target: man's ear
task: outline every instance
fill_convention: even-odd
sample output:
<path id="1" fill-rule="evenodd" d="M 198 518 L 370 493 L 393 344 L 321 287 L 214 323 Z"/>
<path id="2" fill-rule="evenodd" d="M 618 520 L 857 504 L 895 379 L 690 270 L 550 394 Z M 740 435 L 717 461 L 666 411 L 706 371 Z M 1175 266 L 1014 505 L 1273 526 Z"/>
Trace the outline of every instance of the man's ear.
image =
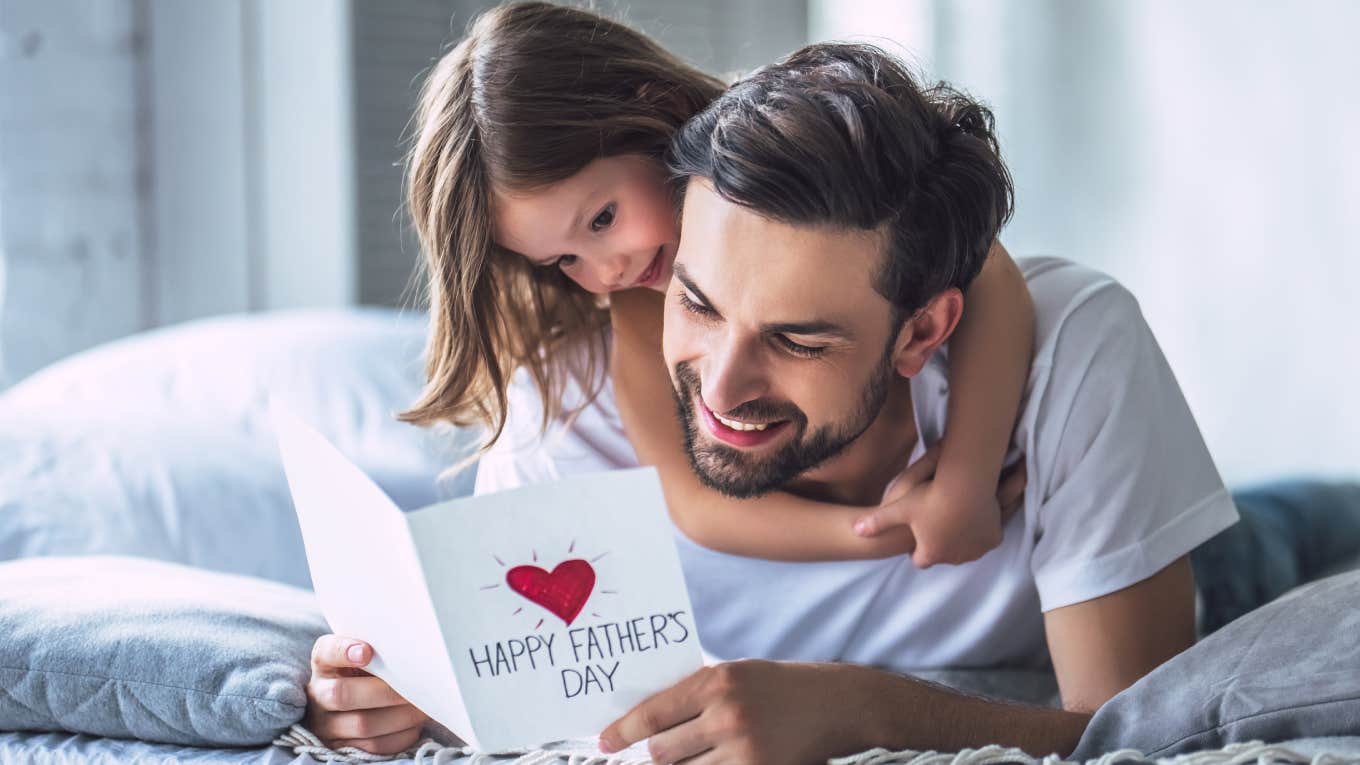
<path id="1" fill-rule="evenodd" d="M 936 295 L 914 316 L 906 321 L 900 329 L 894 348 L 894 367 L 898 374 L 910 378 L 917 374 L 940 346 L 951 336 L 962 316 L 964 305 L 962 292 L 955 288 L 950 288 Z"/>

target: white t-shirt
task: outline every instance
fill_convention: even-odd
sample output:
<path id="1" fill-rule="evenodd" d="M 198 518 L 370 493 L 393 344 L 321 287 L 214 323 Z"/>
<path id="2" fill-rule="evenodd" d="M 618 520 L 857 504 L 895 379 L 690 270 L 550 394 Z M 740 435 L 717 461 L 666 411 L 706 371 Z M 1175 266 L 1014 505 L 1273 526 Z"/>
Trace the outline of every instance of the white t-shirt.
<path id="1" fill-rule="evenodd" d="M 1041 612 L 1105 595 L 1144 580 L 1237 520 L 1237 514 L 1172 373 L 1132 295 L 1108 275 L 1055 258 L 1020 259 L 1036 308 L 1036 350 L 1010 458 L 1023 451 L 1029 474 L 1023 509 L 1008 521 L 1001 545 L 971 564 L 917 570 L 905 555 L 881 560 L 796 563 L 733 556 L 703 548 L 676 530 L 675 536 L 704 650 L 721 659 L 753 657 L 782 660 L 856 662 L 899 671 L 941 667 L 1037 666 L 1048 661 Z M 513 382 L 507 431 L 479 464 L 476 492 L 482 494 L 579 473 L 637 466 L 635 454 L 623 431 L 610 387 L 568 427 L 559 422 L 540 435 L 541 403 L 530 379 L 521 373 Z M 944 433 L 948 394 L 946 349 L 942 349 L 910 385 L 919 438 L 913 460 Z"/>

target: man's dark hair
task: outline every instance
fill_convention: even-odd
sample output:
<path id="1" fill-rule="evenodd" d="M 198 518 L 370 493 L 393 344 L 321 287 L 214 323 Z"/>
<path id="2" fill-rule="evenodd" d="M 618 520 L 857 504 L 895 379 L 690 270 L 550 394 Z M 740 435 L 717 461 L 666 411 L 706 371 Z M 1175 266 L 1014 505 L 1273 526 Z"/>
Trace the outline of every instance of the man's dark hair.
<path id="1" fill-rule="evenodd" d="M 667 162 L 681 185 L 694 176 L 708 180 L 720 196 L 769 218 L 794 225 L 829 225 L 848 229 L 873 230 L 884 227 L 888 235 L 887 257 L 874 285 L 893 305 L 898 322 L 908 317 L 950 286 L 965 289 L 980 271 L 990 247 L 1013 210 L 1013 182 L 1000 156 L 991 111 L 944 83 L 920 88 L 900 60 L 872 45 L 828 43 L 808 46 L 740 81 L 682 128 L 672 142 Z"/>

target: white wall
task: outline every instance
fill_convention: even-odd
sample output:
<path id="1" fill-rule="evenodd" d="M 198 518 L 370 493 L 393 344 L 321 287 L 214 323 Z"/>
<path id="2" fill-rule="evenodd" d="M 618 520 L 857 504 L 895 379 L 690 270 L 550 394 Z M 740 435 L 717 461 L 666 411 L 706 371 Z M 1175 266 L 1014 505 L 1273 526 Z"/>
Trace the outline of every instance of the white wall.
<path id="1" fill-rule="evenodd" d="M 921 41 L 930 70 L 992 103 L 1018 191 L 1017 215 L 1002 237 L 1014 254 L 1051 253 L 1086 262 L 1117 276 L 1135 292 L 1177 375 L 1225 478 L 1236 483 L 1289 473 L 1360 474 L 1360 399 L 1354 392 L 1360 362 L 1360 154 L 1353 127 L 1360 122 L 1360 90 L 1352 82 L 1360 62 L 1352 31 L 1360 27 L 1360 5 L 1340 0 L 1247 4 L 1214 0 L 1186 3 L 1170 0 L 1007 3 L 997 0 L 892 3 L 827 1 L 813 34 L 820 37 L 859 32 Z"/>
<path id="2" fill-rule="evenodd" d="M 225 313 L 280 308 L 342 306 L 356 302 L 354 170 L 350 3 L 336 0 L 300 0 L 278 3 L 255 0 L 148 0 L 154 124 L 148 140 L 153 161 L 159 324 Z"/>
<path id="3" fill-rule="evenodd" d="M 0 203 L 6 212 L 0 232 L 4 294 L 0 304 L 0 387 L 72 352 L 143 329 L 224 313 L 310 306 L 414 303 L 406 289 L 418 254 L 401 215 L 403 140 L 423 73 L 490 0 L 407 0 L 397 3 L 326 0 L 0 0 Z M 785 54 L 806 40 L 807 17 L 805 0 L 695 1 L 637 0 L 598 5 L 655 35 L 662 43 L 713 72 L 747 69 Z"/>
<path id="4" fill-rule="evenodd" d="M 666 48 L 704 70 L 722 76 L 739 74 L 777 59 L 806 43 L 808 32 L 808 0 L 745 0 L 741 2 L 726 0 L 692 0 L 682 3 L 665 0 L 631 0 L 597 4 L 597 8 L 649 34 Z"/>
<path id="5" fill-rule="evenodd" d="M 145 41 L 138 31 L 138 6 L 130 0 L 108 0 L 101 2 L 0 0 L 0 197 L 5 214 L 0 224 L 0 255 L 5 259 L 0 318 L 0 368 L 6 372 L 0 386 L 65 354 L 149 326 L 152 310 L 144 277 L 147 169 L 138 150 L 139 132 L 146 119 L 145 101 L 138 97 L 145 72 Z"/>
<path id="6" fill-rule="evenodd" d="M 256 84 L 259 94 L 256 133 L 259 137 L 264 234 L 262 244 L 265 264 L 263 304 L 268 307 L 340 306 L 356 302 L 358 291 L 354 278 L 357 228 L 355 198 L 354 122 L 351 11 L 350 2 L 274 2 L 251 0 L 257 35 Z"/>
<path id="7" fill-rule="evenodd" d="M 144 329 L 210 315 L 279 307 L 344 305 L 355 301 L 352 109 L 348 91 L 350 42 L 349 3 L 330 0 L 267 3 L 253 0 L 0 0 L 0 201 L 6 209 L 0 241 L 7 277 L 0 309 L 0 387 L 70 353 Z"/>
<path id="8" fill-rule="evenodd" d="M 247 99 L 250 92 L 243 39 L 248 26 L 242 3 L 235 0 L 201 0 L 191 3 L 158 0 L 148 3 L 148 45 L 152 123 L 146 141 L 154 176 L 151 195 L 153 244 L 156 260 L 152 269 L 157 323 L 173 323 L 200 317 L 245 310 L 258 305 L 252 248 L 258 244 L 257 223 L 247 202 L 255 163 L 247 143 Z"/>
<path id="9" fill-rule="evenodd" d="M 374 216 L 360 214 L 356 188 L 360 182 L 356 130 L 353 6 L 348 0 L 195 0 L 0 0 L 0 201 L 7 213 L 0 230 L 0 287 L 0 388 L 67 354 L 144 329 L 224 313 L 307 306 L 339 306 L 360 301 L 360 233 Z M 376 259 L 399 259 L 388 271 L 409 271 L 415 253 L 401 253 L 393 205 L 385 210 L 389 227 L 365 239 Z M 377 68 L 364 79 L 371 92 L 413 92 L 417 66 Z M 429 59 L 449 35 L 447 28 L 422 23 L 405 43 Z M 400 291 L 384 284 L 363 294 L 365 302 L 396 304 Z M 449 22 L 456 0 L 422 0 L 431 16 Z M 396 147 L 403 123 L 375 142 Z M 400 171 L 372 182 L 400 186 Z"/>

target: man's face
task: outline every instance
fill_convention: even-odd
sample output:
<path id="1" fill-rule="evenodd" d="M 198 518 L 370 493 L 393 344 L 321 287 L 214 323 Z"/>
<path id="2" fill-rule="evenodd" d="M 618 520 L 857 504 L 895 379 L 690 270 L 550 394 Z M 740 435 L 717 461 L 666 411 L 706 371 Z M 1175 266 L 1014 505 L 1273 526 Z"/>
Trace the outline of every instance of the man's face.
<path id="1" fill-rule="evenodd" d="M 882 409 L 894 371 L 892 342 L 896 337 L 890 303 L 871 285 L 885 247 L 880 234 L 824 228 L 800 227 L 772 221 L 720 197 L 705 180 L 691 180 L 686 195 L 680 245 L 666 302 L 664 352 L 686 429 L 687 446 L 695 472 L 709 486 L 730 495 L 748 497 L 771 491 L 838 454 L 867 428 Z"/>

